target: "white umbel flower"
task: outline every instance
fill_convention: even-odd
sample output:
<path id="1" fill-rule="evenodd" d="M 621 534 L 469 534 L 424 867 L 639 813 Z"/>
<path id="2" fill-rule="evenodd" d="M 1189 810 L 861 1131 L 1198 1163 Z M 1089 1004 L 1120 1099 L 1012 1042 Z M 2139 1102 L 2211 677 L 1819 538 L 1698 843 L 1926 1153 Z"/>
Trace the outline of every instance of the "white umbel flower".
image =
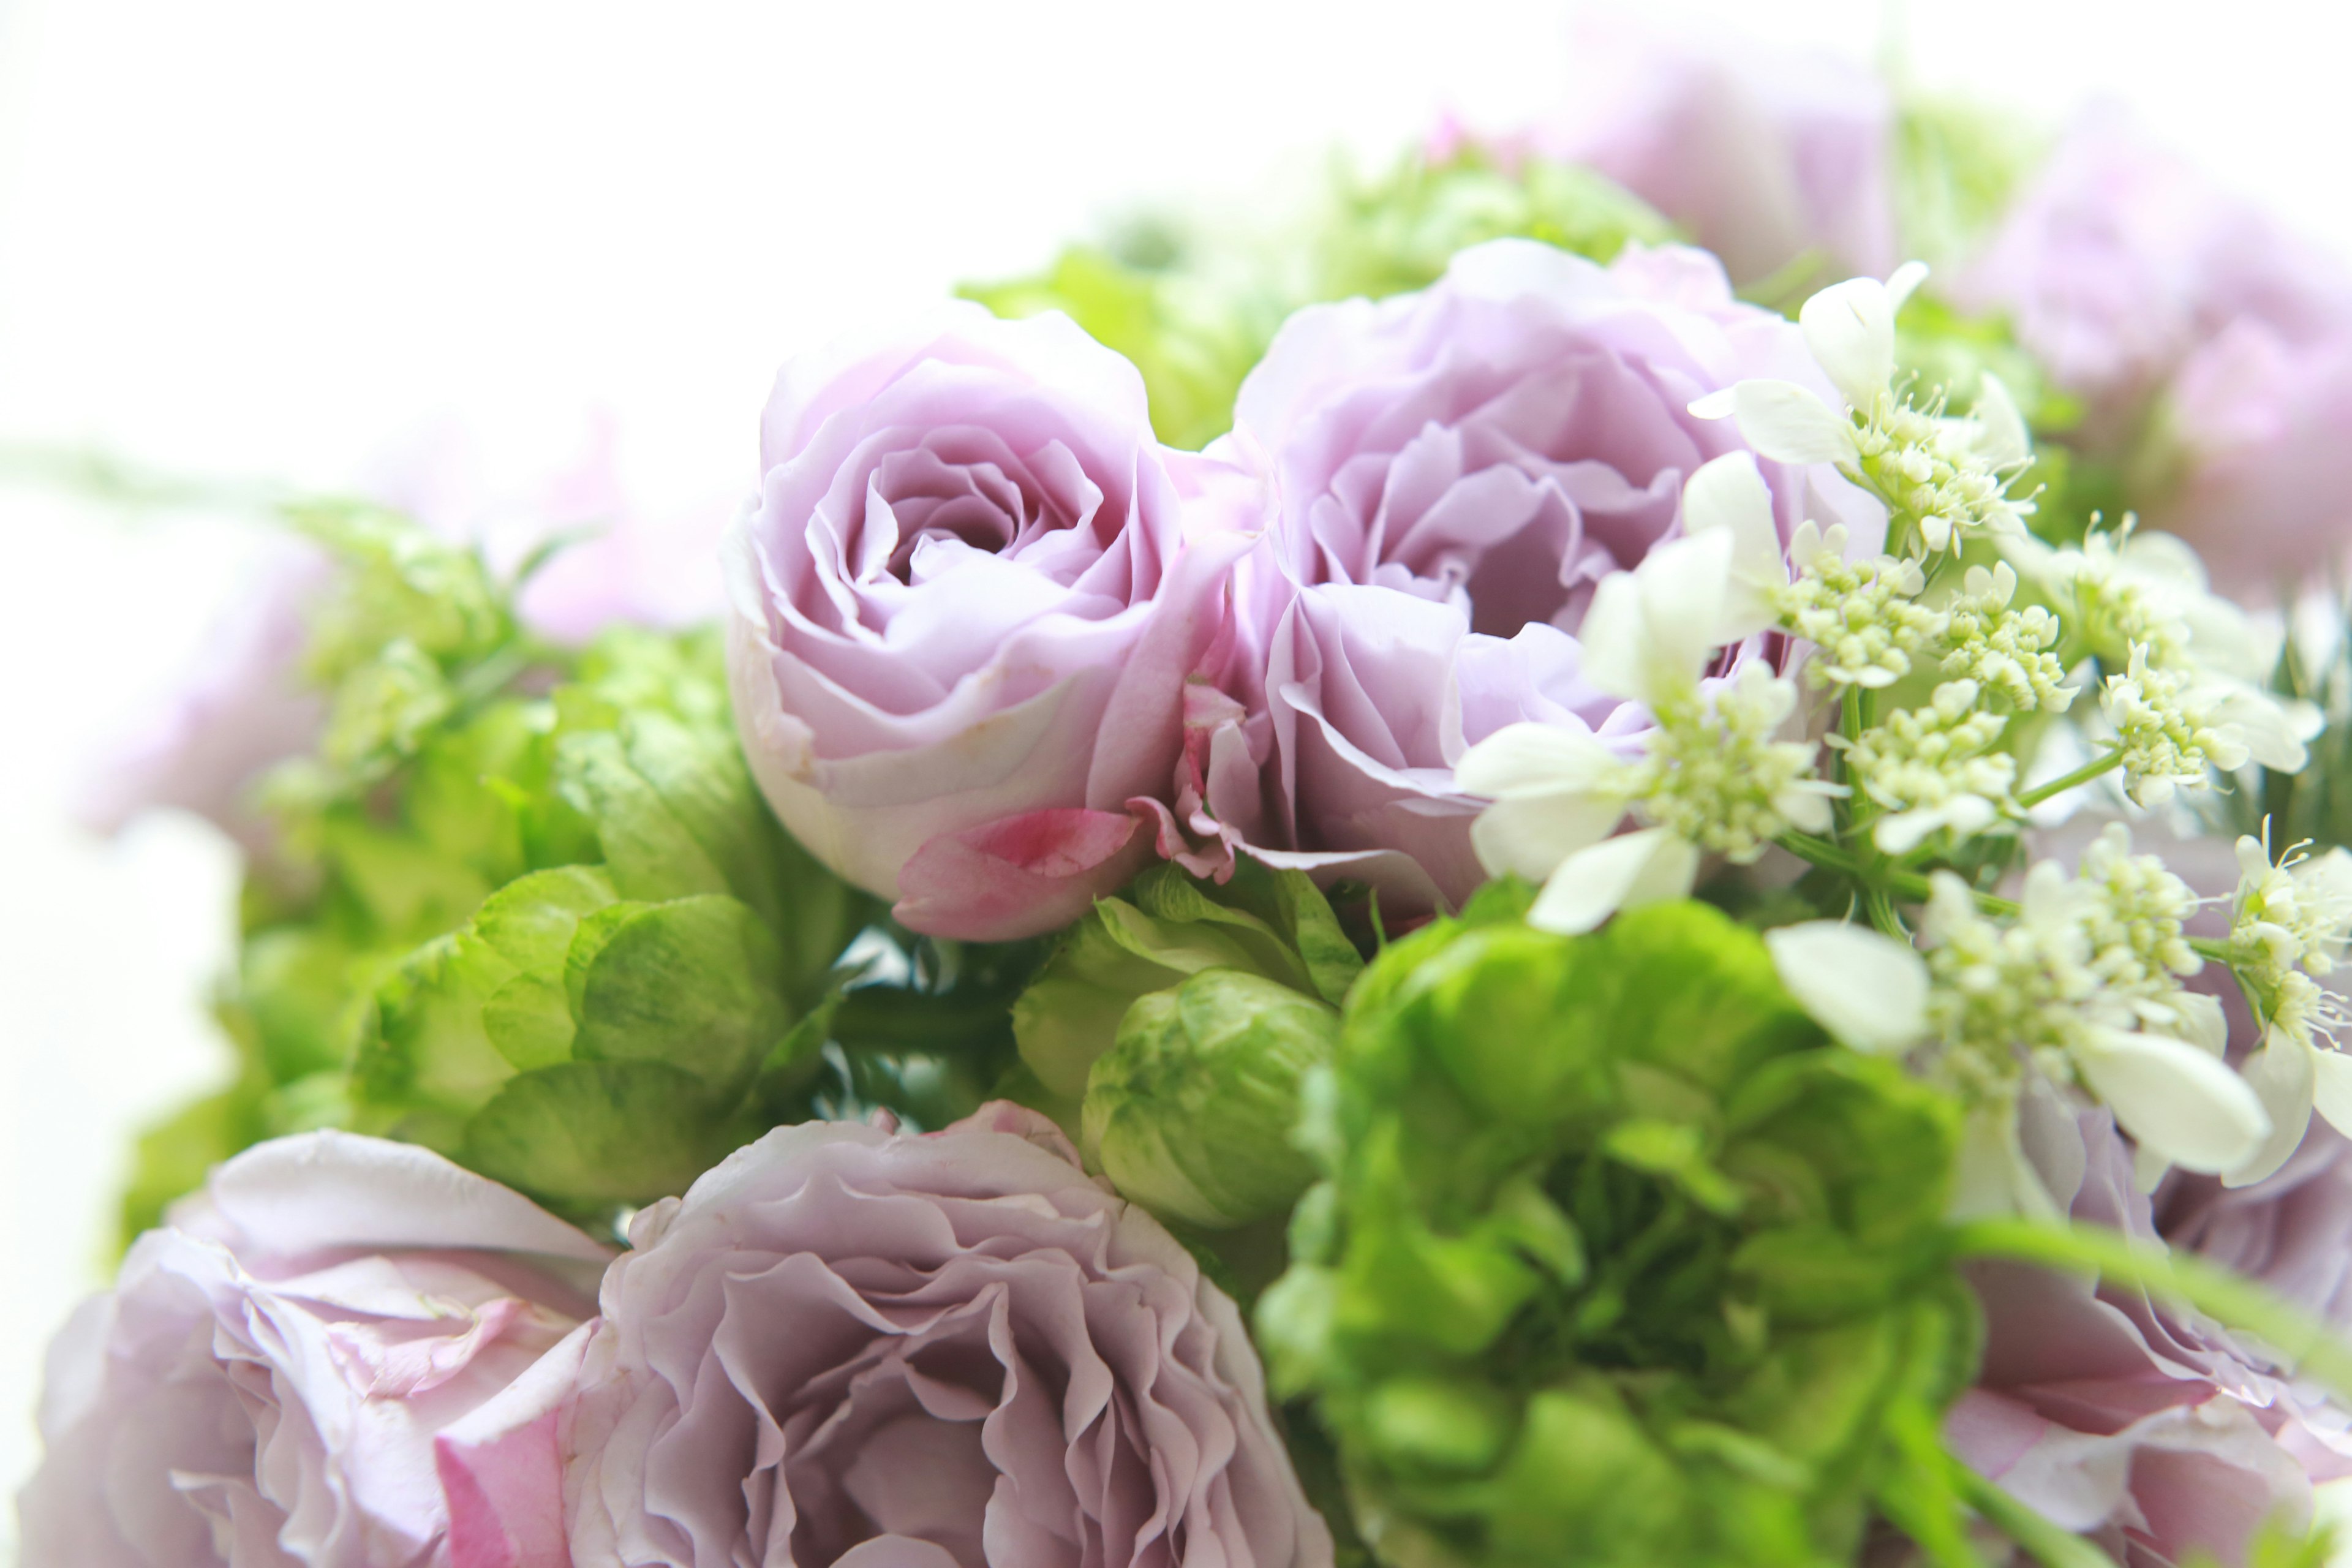
<path id="1" fill-rule="evenodd" d="M 1767 508 L 1759 532 L 1747 489 L 1761 483 L 1745 455 L 1703 466 L 1686 487 L 1685 510 L 1697 525 L 1683 538 L 1657 547 L 1632 572 L 1614 574 L 1599 584 L 1581 627 L 1585 679 L 1600 690 L 1645 705 L 1656 721 L 1637 758 L 1621 758 L 1593 737 L 1533 723 L 1508 726 L 1467 751 L 1456 765 L 1457 787 L 1495 802 L 1473 826 L 1473 844 L 1490 872 L 1514 872 L 1546 884 L 1529 919 L 1548 930 L 1590 931 L 1619 908 L 1688 894 L 1706 852 L 1748 862 L 1791 826 L 1818 833 L 1830 826 L 1832 788 L 1813 776 L 1815 748 L 1780 737 L 1798 706 L 1795 684 L 1752 662 L 1727 681 L 1702 679 L 1714 648 L 1771 623 L 1761 592 L 1785 576 Z M 1644 821 L 1643 831 L 1611 837 L 1630 809 Z"/>
<path id="2" fill-rule="evenodd" d="M 1702 417 L 1735 416 L 1748 443 L 1766 458 L 1798 463 L 1832 463 L 1890 508 L 1893 538 L 1910 531 L 1927 553 L 1937 553 L 1972 535 L 2021 536 L 2026 506 L 2007 496 L 2008 479 L 2030 456 L 2025 426 L 2004 386 L 1988 374 L 1972 414 L 1965 420 L 1941 417 L 1938 406 L 1915 407 L 1896 386 L 1894 317 L 1927 269 L 1914 261 L 1900 268 L 1884 283 L 1866 278 L 1847 280 L 1815 294 L 1801 310 L 1799 322 L 1809 349 L 1847 406 L 1835 409 L 1803 386 L 1779 380 L 1748 380 L 1693 403 L 1691 411 Z"/>
<path id="3" fill-rule="evenodd" d="M 2262 840 L 2242 836 L 2236 845 L 2242 877 L 2233 903 L 2231 942 L 2237 973 L 2264 1026 L 2264 1047 L 2247 1063 L 2246 1075 L 2264 1104 L 2273 1126 L 2270 1140 L 2225 1178 L 2226 1185 L 2244 1185 L 2273 1173 L 2301 1143 L 2315 1109 L 2340 1131 L 2352 1134 L 2352 1060 L 2336 1048 L 2336 1032 L 2352 1020 L 2343 1002 L 2319 981 L 2336 968 L 2352 936 L 2352 855 L 2338 847 L 2315 858 L 2292 849 L 2274 865 Z"/>

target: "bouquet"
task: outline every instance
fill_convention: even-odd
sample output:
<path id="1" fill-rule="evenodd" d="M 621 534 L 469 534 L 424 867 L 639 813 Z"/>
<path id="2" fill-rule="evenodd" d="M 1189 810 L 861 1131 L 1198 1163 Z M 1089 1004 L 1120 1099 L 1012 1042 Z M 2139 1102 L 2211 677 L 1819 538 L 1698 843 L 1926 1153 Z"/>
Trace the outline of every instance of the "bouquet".
<path id="1" fill-rule="evenodd" d="M 2352 276 L 2108 117 L 2051 140 L 1827 63 L 1624 30 L 1589 41 L 1579 115 L 1496 137 L 1447 127 L 1391 172 L 1258 233 L 1166 216 L 783 369 L 759 425 L 761 483 L 720 547 L 723 600 L 651 603 L 689 546 L 639 522 L 509 558 L 373 501 L 318 498 L 285 508 L 283 563 L 179 716 L 116 765 L 104 809 L 194 805 L 245 846 L 240 948 L 218 1000 L 235 1073 L 139 1142 L 118 1280 L 58 1337 L 41 1415 L 47 1458 L 20 1499 L 26 1564 L 1328 1568 L 2322 1564 L 2325 1483 L 2352 1475 L 2352 1076 L 2333 978 L 2352 920 L 2352 657 L 2321 578 L 2352 522 Z"/>

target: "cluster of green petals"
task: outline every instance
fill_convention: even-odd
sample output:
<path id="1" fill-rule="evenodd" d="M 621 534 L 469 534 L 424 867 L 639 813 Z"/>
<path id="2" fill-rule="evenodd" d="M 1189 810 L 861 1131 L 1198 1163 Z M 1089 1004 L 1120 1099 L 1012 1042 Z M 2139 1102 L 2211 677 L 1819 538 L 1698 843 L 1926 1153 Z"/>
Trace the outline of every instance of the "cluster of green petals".
<path id="1" fill-rule="evenodd" d="M 1377 1555 L 1396 1564 L 1811 1565 L 1851 1561 L 1874 1509 L 1926 1542 L 1953 1541 L 1960 1518 L 1936 1436 L 1940 1412 L 1973 1373 L 1975 1308 L 1949 1265 L 1944 1210 L 1957 1131 L 1953 1103 L 1891 1064 L 1833 1047 L 1781 989 L 1760 938 L 1709 908 L 1686 901 L 1642 907 L 1591 936 L 1562 937 L 1526 927 L 1505 885 L 1382 953 L 1350 998 L 1334 1068 L 1317 1080 L 1305 1134 L 1326 1175 L 1296 1211 L 1291 1269 L 1261 1300 L 1257 1327 L 1278 1392 L 1310 1396 L 1335 1442 L 1356 1515 Z"/>

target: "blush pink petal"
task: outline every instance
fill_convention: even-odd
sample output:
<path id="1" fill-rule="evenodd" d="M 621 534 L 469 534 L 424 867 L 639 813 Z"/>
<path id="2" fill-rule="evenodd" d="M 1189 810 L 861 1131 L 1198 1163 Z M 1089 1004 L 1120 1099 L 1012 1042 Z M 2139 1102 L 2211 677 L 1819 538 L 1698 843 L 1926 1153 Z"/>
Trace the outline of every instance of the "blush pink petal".
<path id="1" fill-rule="evenodd" d="M 314 1568 L 451 1567 L 462 1544 L 467 1563 L 561 1563 L 559 1473 L 547 1459 L 553 1410 L 569 1396 L 606 1249 L 510 1193 L 424 1150 L 330 1131 L 262 1144 L 222 1166 L 209 1189 L 134 1245 L 113 1290 L 86 1305 L 53 1349 L 41 1419 L 47 1455 L 19 1500 L 26 1561 L 127 1568 L 299 1563 Z M 499 1519 L 518 1521 L 519 1532 L 488 1533 Z"/>

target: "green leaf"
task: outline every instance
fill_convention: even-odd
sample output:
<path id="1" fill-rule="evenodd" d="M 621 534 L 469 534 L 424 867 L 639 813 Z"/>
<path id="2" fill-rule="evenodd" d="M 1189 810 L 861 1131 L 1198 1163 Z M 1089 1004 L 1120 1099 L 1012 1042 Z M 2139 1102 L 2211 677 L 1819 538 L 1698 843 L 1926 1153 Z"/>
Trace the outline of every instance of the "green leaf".
<path id="1" fill-rule="evenodd" d="M 418 949 L 377 989 L 353 1065 L 353 1096 L 372 1131 L 410 1127 L 424 1129 L 416 1138 L 444 1149 L 447 1129 L 486 1103 L 515 1070 L 483 1032 L 480 994 L 465 982 L 455 937 L 440 937 Z M 414 1112 L 439 1113 L 415 1121 Z"/>
<path id="2" fill-rule="evenodd" d="M 630 1060 L 571 1062 L 515 1076 L 467 1125 L 459 1157 L 469 1168 L 534 1195 L 567 1203 L 640 1203 L 681 1192 L 724 1152 L 724 1141 L 712 1110 L 708 1086 L 697 1077 L 665 1062 Z"/>
<path id="3" fill-rule="evenodd" d="M 573 1055 L 582 1059 L 661 1061 L 681 1068 L 730 1098 L 743 1089 L 750 1076 L 786 1032 L 792 1019 L 775 979 L 782 959 L 773 938 L 754 912 L 730 897 L 701 896 L 653 905 L 615 904 L 583 920 L 567 963 L 567 981 L 577 1026 Z"/>

